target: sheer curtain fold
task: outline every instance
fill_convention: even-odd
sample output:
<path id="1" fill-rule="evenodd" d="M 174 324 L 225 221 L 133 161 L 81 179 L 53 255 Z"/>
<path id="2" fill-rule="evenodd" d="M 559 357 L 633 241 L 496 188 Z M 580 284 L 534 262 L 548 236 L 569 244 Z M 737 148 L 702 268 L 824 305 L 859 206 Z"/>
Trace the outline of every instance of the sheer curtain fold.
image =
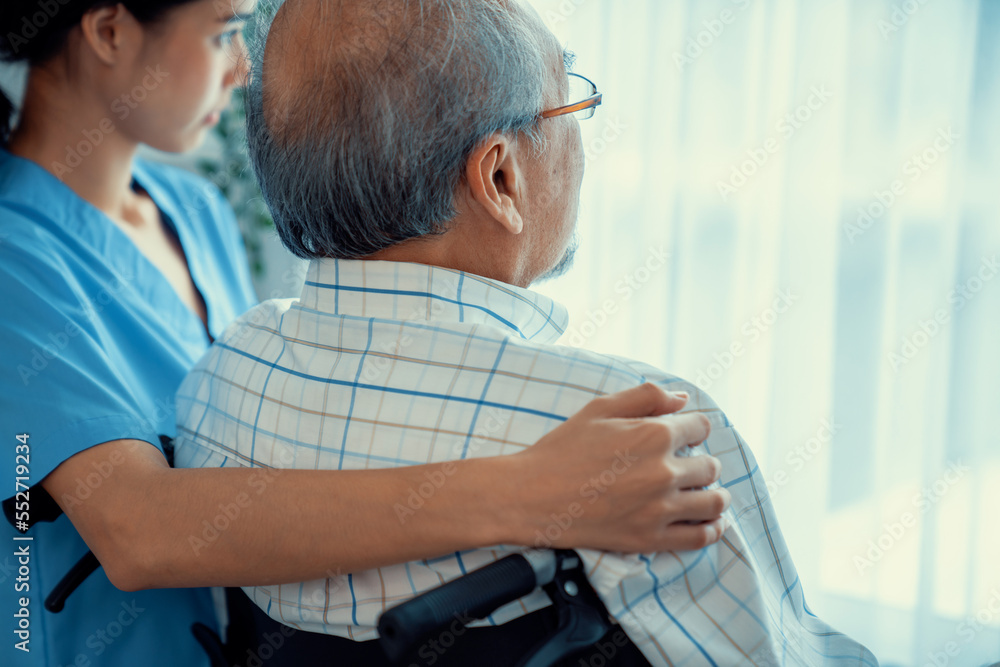
<path id="1" fill-rule="evenodd" d="M 576 70 L 594 78 L 607 97 L 597 116 L 583 125 L 589 167 L 581 199 L 581 248 L 572 274 L 541 288 L 568 305 L 574 316 L 566 343 L 643 359 L 701 384 L 720 402 L 758 454 L 813 611 L 869 645 L 885 664 L 988 664 L 1000 659 L 1000 554 L 995 515 L 1000 486 L 1000 440 L 987 420 L 1000 405 L 1000 278 L 994 258 L 1000 253 L 1000 82 L 1000 4 L 984 0 L 945 2 L 814 2 L 803 0 L 532 0 L 537 9 L 578 58 Z M 651 248 L 670 255 L 664 266 L 648 271 Z"/>

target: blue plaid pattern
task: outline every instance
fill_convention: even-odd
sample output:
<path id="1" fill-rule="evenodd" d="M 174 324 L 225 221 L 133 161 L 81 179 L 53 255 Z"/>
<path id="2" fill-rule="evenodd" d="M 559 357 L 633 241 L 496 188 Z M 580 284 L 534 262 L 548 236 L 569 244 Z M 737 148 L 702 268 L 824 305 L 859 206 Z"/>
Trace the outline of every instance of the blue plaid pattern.
<path id="1" fill-rule="evenodd" d="M 592 583 L 610 611 L 653 665 L 878 665 L 873 655 L 857 642 L 837 632 L 810 612 L 753 454 L 719 408 L 695 385 L 639 362 L 554 344 L 569 320 L 564 307 L 537 293 L 466 273 L 418 264 L 365 261 L 322 260 L 311 263 L 301 299 L 264 302 L 231 326 L 189 376 L 178 393 L 177 464 L 188 467 L 246 466 L 268 468 L 367 469 L 515 453 L 531 445 L 595 397 L 650 382 L 691 395 L 686 411 L 701 411 L 712 421 L 712 436 L 693 453 L 708 452 L 723 460 L 721 484 L 731 491 L 730 525 L 721 542 L 699 551 L 627 555 L 580 550 Z M 306 582 L 244 589 L 271 617 L 292 627 L 362 640 L 375 639 L 377 618 L 386 608 L 522 548 L 502 545 L 490 548 Z M 550 604 L 544 593 L 537 591 L 495 612 L 484 624 L 500 624 Z M 401 523 L 418 510 L 420 493 L 432 492 L 430 479 L 426 489 L 416 489 L 393 508 Z M 580 490 L 583 509 L 600 489 Z M 622 452 L 621 465 L 628 466 L 628 452 Z"/>

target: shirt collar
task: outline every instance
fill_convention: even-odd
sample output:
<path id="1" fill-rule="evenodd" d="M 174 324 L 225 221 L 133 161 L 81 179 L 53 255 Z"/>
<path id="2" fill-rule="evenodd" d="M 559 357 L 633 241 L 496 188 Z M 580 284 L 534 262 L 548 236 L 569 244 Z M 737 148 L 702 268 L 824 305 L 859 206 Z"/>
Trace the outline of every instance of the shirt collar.
<path id="1" fill-rule="evenodd" d="M 562 335 L 568 323 L 568 311 L 561 304 L 539 293 L 473 274 L 441 267 L 414 263 L 356 260 L 322 259 L 310 263 L 300 300 L 301 307 L 331 314 L 410 321 L 453 322 L 490 325 L 506 329 L 522 338 L 540 343 L 552 343 Z"/>

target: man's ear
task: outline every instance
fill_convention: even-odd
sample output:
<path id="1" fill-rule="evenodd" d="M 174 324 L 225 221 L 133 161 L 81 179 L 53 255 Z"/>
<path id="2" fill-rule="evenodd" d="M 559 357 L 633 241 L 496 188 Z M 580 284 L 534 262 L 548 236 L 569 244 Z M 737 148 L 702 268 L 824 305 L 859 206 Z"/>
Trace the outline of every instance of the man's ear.
<path id="1" fill-rule="evenodd" d="M 522 175 L 517 159 L 515 147 L 509 138 L 501 134 L 495 134 L 475 148 L 469 158 L 466 167 L 466 176 L 471 196 L 492 218 L 512 234 L 517 235 L 523 231 L 523 221 L 519 210 Z"/>
<path id="2" fill-rule="evenodd" d="M 88 12 L 82 17 L 80 25 L 84 42 L 88 45 L 101 62 L 109 66 L 116 64 L 120 59 L 124 50 L 135 35 L 141 35 L 142 27 L 130 12 L 119 2 L 114 5 L 99 7 Z"/>

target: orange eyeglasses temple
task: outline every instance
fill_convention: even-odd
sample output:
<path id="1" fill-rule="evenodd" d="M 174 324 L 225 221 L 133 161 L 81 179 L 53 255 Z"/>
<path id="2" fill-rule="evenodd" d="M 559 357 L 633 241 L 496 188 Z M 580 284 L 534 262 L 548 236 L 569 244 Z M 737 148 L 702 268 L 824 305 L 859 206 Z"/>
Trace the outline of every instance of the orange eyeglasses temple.
<path id="1" fill-rule="evenodd" d="M 584 110 L 601 105 L 603 98 L 603 93 L 597 92 L 597 86 L 587 78 L 581 75 L 569 72 L 569 76 L 584 80 L 594 89 L 595 93 L 582 101 L 540 113 L 540 118 L 551 118 Z"/>
<path id="2" fill-rule="evenodd" d="M 580 102 L 541 113 L 541 118 L 549 118 L 572 113 L 594 107 L 598 106 L 602 103 L 603 97 L 603 93 L 597 93 Z"/>

